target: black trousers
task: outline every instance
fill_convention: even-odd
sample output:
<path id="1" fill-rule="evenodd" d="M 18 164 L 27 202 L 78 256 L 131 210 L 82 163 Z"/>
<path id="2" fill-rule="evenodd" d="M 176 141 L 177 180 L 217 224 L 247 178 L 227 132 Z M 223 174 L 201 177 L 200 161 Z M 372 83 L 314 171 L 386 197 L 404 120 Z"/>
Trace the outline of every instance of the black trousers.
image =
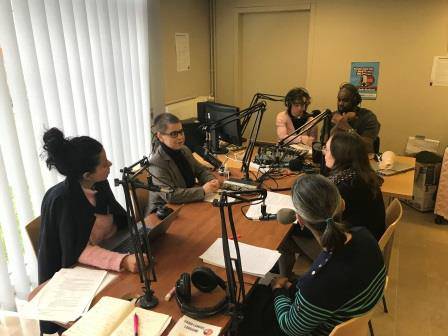
<path id="1" fill-rule="evenodd" d="M 246 300 L 243 312 L 244 312 L 244 318 L 239 327 L 238 335 L 245 336 L 284 336 L 285 334 L 281 330 L 278 324 L 274 308 L 274 297 L 270 287 L 263 285 L 255 285 Z M 290 297 L 294 297 L 296 289 L 296 280 L 290 288 Z"/>

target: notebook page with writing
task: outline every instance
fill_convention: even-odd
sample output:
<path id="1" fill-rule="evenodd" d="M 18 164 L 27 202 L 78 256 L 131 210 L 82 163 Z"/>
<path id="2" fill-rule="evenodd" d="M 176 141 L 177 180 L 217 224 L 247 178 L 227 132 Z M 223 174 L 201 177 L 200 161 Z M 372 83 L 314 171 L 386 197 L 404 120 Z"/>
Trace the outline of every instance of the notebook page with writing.
<path id="1" fill-rule="evenodd" d="M 134 314 L 136 313 L 138 316 L 139 325 L 138 336 L 158 336 L 162 334 L 169 324 L 171 320 L 171 317 L 165 314 L 159 313 L 137 307 L 130 313 L 122 322 L 110 336 L 126 336 L 130 335 L 130 331 L 133 331 L 134 323 Z"/>
<path id="2" fill-rule="evenodd" d="M 125 300 L 123 300 L 105 296 L 101 298 L 99 302 L 71 327 L 62 334 L 65 336 L 83 336 L 87 335 L 92 336 L 109 336 L 125 317 L 131 312 L 134 307 L 133 304 Z"/>

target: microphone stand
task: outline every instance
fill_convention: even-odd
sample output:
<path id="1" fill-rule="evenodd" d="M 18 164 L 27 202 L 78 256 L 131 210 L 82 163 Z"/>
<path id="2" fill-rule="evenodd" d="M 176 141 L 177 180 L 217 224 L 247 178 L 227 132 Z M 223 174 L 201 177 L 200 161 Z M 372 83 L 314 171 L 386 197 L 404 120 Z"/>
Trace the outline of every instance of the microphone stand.
<path id="1" fill-rule="evenodd" d="M 320 140 L 321 144 L 325 144 L 328 139 L 329 139 L 331 130 L 331 124 L 332 112 L 328 109 L 324 111 L 327 113 L 327 116 L 324 118 L 322 130 L 320 136 Z"/>
<path id="2" fill-rule="evenodd" d="M 284 102 L 285 98 L 285 96 L 278 95 L 265 93 L 256 93 L 253 97 L 249 106 L 250 107 L 251 107 L 257 104 L 259 100 L 270 101 L 274 101 L 278 102 L 280 101 Z M 242 121 L 242 133 L 244 133 L 246 129 L 249 122 L 249 118 L 243 118 Z"/>
<path id="3" fill-rule="evenodd" d="M 122 179 L 115 178 L 115 186 L 122 185 L 126 203 L 126 209 L 128 228 L 134 247 L 140 281 L 143 285 L 144 294 L 138 299 L 141 308 L 148 309 L 155 307 L 158 303 L 158 299 L 154 296 L 154 292 L 151 288 L 151 282 L 157 281 L 154 265 L 155 261 L 151 251 L 148 239 L 148 230 L 144 222 L 144 218 L 139 204 L 137 200 L 136 189 L 142 187 L 141 183 L 137 184 L 135 178 L 150 165 L 146 156 L 143 159 L 128 167 L 121 168 L 122 175 Z M 139 232 L 137 221 L 136 212 L 142 223 L 142 236 Z M 142 167 L 134 173 L 132 169 L 138 165 Z"/>
<path id="4" fill-rule="evenodd" d="M 239 112 L 234 114 L 229 115 L 215 122 L 204 125 L 206 132 L 210 133 L 218 128 L 222 127 L 229 123 L 234 121 L 236 115 L 241 119 L 250 119 L 252 115 L 256 115 L 254 123 L 252 128 L 250 134 L 247 147 L 242 161 L 242 165 L 241 170 L 243 173 L 243 179 L 240 181 L 245 184 L 254 185 L 255 183 L 250 179 L 249 174 L 250 162 L 256 142 L 264 113 L 266 109 L 266 102 L 262 101 Z"/>
<path id="5" fill-rule="evenodd" d="M 329 117 L 331 117 L 331 111 L 327 110 L 323 111 L 325 112 L 322 112 L 315 117 L 308 121 L 303 125 L 299 127 L 285 137 L 279 141 L 277 145 L 278 147 L 282 147 L 290 145 L 296 138 L 302 135 L 322 121 Z"/>
<path id="6" fill-rule="evenodd" d="M 222 241 L 224 261 L 227 280 L 227 285 L 226 290 L 229 301 L 229 309 L 228 313 L 231 318 L 230 334 L 235 333 L 239 324 L 244 317 L 242 308 L 246 297 L 240 253 L 238 239 L 233 218 L 232 207 L 234 204 L 248 203 L 256 201 L 265 201 L 267 194 L 266 189 L 253 189 L 255 190 L 237 191 L 222 191 L 220 199 L 213 201 L 213 207 L 219 207 L 221 222 Z M 229 246 L 226 216 L 224 208 L 227 208 L 227 217 L 234 244 L 236 257 L 232 259 Z M 229 203 L 229 197 L 235 198 L 235 201 Z M 246 197 L 241 195 L 256 195 L 256 197 Z M 236 269 L 234 274 L 233 264 Z M 235 272 L 238 281 L 235 278 Z"/>

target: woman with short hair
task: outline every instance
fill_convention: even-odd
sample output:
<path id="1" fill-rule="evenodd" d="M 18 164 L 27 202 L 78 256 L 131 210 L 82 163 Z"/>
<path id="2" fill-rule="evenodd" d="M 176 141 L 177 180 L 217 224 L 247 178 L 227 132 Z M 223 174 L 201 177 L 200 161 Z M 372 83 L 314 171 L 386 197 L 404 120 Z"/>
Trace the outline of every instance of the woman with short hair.
<path id="1" fill-rule="evenodd" d="M 185 137 L 182 125 L 179 119 L 174 115 L 170 113 L 163 113 L 154 118 L 153 129 L 155 134 L 153 148 L 153 153 L 150 159 L 149 171 L 155 177 L 153 180 L 154 184 L 174 187 L 173 193 L 155 192 L 150 192 L 147 212 L 151 212 L 158 207 L 166 203 L 184 203 L 204 200 L 205 194 L 216 192 L 220 186 L 219 182 L 209 170 L 198 162 L 193 156 L 191 151 L 185 145 Z M 195 184 L 197 178 L 199 185 Z"/>

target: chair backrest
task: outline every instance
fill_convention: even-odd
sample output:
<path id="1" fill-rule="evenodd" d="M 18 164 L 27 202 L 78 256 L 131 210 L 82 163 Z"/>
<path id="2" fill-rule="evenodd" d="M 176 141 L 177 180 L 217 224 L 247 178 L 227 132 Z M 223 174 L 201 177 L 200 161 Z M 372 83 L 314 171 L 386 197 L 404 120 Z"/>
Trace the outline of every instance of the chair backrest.
<path id="1" fill-rule="evenodd" d="M 39 242 L 41 219 L 39 215 L 38 217 L 34 219 L 29 223 L 25 227 L 29 238 L 36 256 L 36 258 L 38 254 Z"/>
<path id="2" fill-rule="evenodd" d="M 398 199 L 394 199 L 386 209 L 386 230 L 380 239 L 378 243 L 383 254 L 385 264 L 388 269 L 390 260 L 394 238 L 394 234 L 399 222 L 402 218 L 403 210 L 401 203 Z"/>
<path id="3" fill-rule="evenodd" d="M 143 216 L 145 215 L 145 211 L 147 207 L 148 203 L 149 195 L 149 191 L 145 189 L 139 188 L 137 189 L 136 190 L 137 202 Z M 144 169 L 137 177 L 137 178 L 140 182 L 147 183 L 148 172 Z M 136 219 L 137 221 L 141 220 L 141 219 L 138 213 L 136 206 L 134 206 L 134 210 L 136 215 Z"/>
<path id="4" fill-rule="evenodd" d="M 332 331 L 329 336 L 366 336 L 368 332 L 368 323 L 371 318 L 373 314 L 373 309 L 363 315 L 358 317 L 353 318 L 338 325 Z"/>

